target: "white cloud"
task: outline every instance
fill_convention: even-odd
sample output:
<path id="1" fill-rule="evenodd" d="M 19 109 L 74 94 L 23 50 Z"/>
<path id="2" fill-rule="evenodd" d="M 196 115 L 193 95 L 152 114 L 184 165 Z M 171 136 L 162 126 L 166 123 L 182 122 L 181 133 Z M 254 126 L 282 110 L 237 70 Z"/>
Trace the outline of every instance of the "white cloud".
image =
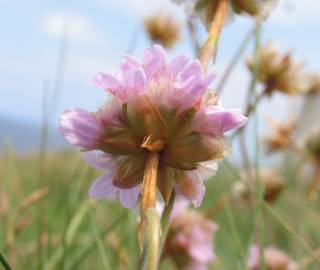
<path id="1" fill-rule="evenodd" d="M 320 6 L 318 0 L 280 0 L 278 5 L 275 9 L 271 14 L 270 18 L 270 22 L 276 24 L 283 24 L 292 26 L 293 25 L 311 23 L 320 22 Z"/>
<path id="2" fill-rule="evenodd" d="M 99 33 L 97 29 L 88 18 L 82 15 L 73 13 L 61 12 L 56 12 L 48 15 L 43 19 L 42 23 L 42 27 L 45 33 L 52 38 L 59 39 L 65 34 L 67 35 L 69 39 L 73 41 L 84 42 L 92 42 L 96 43 L 101 41 Z"/>

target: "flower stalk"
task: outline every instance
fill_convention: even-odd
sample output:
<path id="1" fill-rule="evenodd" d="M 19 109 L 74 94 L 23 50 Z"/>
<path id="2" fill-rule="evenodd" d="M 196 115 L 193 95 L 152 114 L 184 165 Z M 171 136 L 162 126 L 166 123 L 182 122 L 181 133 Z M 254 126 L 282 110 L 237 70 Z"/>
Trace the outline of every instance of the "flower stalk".
<path id="1" fill-rule="evenodd" d="M 2 266 L 3 266 L 5 270 L 12 270 L 12 269 L 5 257 L 1 252 L 0 250 L 0 262 Z"/>
<path id="2" fill-rule="evenodd" d="M 224 23 L 228 8 L 228 0 L 219 0 L 211 25 L 206 42 L 205 43 L 200 51 L 199 59 L 203 66 L 204 70 L 207 70 L 209 62 L 209 61 L 213 56 L 215 58 L 218 43 L 222 27 Z"/>
<path id="3" fill-rule="evenodd" d="M 143 178 L 141 196 L 141 201 L 140 214 L 141 218 L 140 223 L 140 242 L 142 247 L 144 240 L 145 231 L 146 223 L 146 214 L 149 209 L 155 209 L 156 205 L 156 201 L 157 179 L 157 174 L 158 168 L 159 154 L 156 152 L 149 151 L 147 158 L 144 175 Z"/>
<path id="4" fill-rule="evenodd" d="M 158 270 L 159 254 L 160 231 L 161 231 L 160 227 L 160 223 L 158 214 L 155 208 L 148 208 L 145 214 L 145 220 L 146 224 L 145 229 L 145 238 L 143 254 L 142 269 L 145 270 Z"/>
<path id="5" fill-rule="evenodd" d="M 168 203 L 164 209 L 161 219 L 161 235 L 160 248 L 160 252 L 159 257 L 160 257 L 163 250 L 164 243 L 165 243 L 168 232 L 170 220 L 170 218 L 173 208 L 175 200 L 175 193 L 173 190 L 172 192 Z"/>
<path id="6" fill-rule="evenodd" d="M 316 201 L 317 197 L 317 190 L 319 185 L 320 179 L 320 165 L 316 166 L 312 180 L 309 190 L 308 194 L 309 200 L 313 202 Z"/>

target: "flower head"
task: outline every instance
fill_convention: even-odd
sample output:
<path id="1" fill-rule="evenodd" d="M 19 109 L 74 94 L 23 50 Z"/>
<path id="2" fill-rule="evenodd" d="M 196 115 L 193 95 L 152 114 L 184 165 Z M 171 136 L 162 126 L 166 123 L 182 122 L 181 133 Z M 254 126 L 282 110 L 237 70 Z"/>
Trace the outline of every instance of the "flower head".
<path id="1" fill-rule="evenodd" d="M 269 118 L 268 121 L 273 131 L 273 133 L 269 135 L 264 138 L 264 142 L 266 147 L 266 152 L 271 153 L 287 149 L 293 145 L 293 140 L 292 136 L 297 124 L 296 121 L 289 121 L 285 123 L 281 123 L 276 120 L 277 119 Z"/>
<path id="2" fill-rule="evenodd" d="M 159 13 L 149 17 L 145 18 L 144 22 L 144 26 L 147 33 L 149 37 L 153 42 L 160 43 L 166 48 L 170 48 L 177 43 L 180 39 L 180 27 L 179 23 L 175 21 L 174 16 L 167 14 L 163 13 Z"/>
<path id="3" fill-rule="evenodd" d="M 171 257 L 180 269 L 198 270 L 199 269 L 207 269 L 208 264 L 213 262 L 215 258 L 213 243 L 214 233 L 218 230 L 218 225 L 197 212 L 187 208 L 187 204 L 178 201 L 175 205 L 170 223 L 169 230 L 164 249 L 164 256 Z"/>
<path id="4" fill-rule="evenodd" d="M 269 246 L 265 249 L 263 253 L 265 262 L 266 264 L 267 270 L 292 270 L 296 269 L 297 264 L 287 255 L 282 251 L 274 247 Z M 248 261 L 248 266 L 249 270 L 260 270 L 260 254 L 259 247 L 255 245 L 253 245 L 250 249 Z"/>
<path id="5" fill-rule="evenodd" d="M 266 94 L 271 95 L 276 91 L 289 95 L 294 95 L 303 93 L 307 91 L 307 82 L 304 77 L 302 73 L 302 69 L 303 65 L 302 63 L 297 64 L 293 62 L 291 54 L 287 53 L 282 55 L 278 51 L 272 44 L 268 44 L 259 50 L 258 56 L 257 63 L 251 58 L 248 59 L 247 64 L 250 72 L 254 73 L 257 66 L 257 79 L 265 86 L 265 90 Z"/>
<path id="6" fill-rule="evenodd" d="M 263 188 L 263 197 L 265 201 L 269 203 L 273 203 L 279 196 L 283 190 L 285 186 L 285 182 L 283 178 L 276 172 L 268 169 L 263 169 L 260 173 L 260 178 L 261 184 Z M 236 183 L 233 188 L 233 196 L 237 199 L 242 200 L 246 202 L 255 200 L 256 182 L 254 176 L 254 172 L 252 172 L 252 177 Z"/>
<path id="7" fill-rule="evenodd" d="M 309 85 L 307 93 L 313 95 L 320 94 L 320 74 L 318 74 L 312 73 L 314 74 L 310 74 L 307 76 L 309 83 Z"/>
<path id="8" fill-rule="evenodd" d="M 65 138 L 72 144 L 78 146 L 83 150 L 86 161 L 92 166 L 105 172 L 93 184 L 90 189 L 90 196 L 100 199 L 117 196 L 125 207 L 131 207 L 135 205 L 139 197 L 140 191 L 140 184 L 143 179 L 148 153 L 155 152 L 159 155 L 157 174 L 157 186 L 166 203 L 174 187 L 176 193 L 181 195 L 199 207 L 205 192 L 203 180 L 212 175 L 216 168 L 215 162 L 222 158 L 228 148 L 224 133 L 230 130 L 243 126 L 247 119 L 237 110 L 227 110 L 222 107 L 214 93 L 206 91 L 214 76 L 211 74 L 204 74 L 200 61 L 195 61 L 188 64 L 188 58 L 182 54 L 169 62 L 163 48 L 156 45 L 151 49 L 146 49 L 142 63 L 130 56 L 125 56 L 122 63 L 114 74 L 100 73 L 94 80 L 95 84 L 107 92 L 110 96 L 106 104 L 97 111 L 92 113 L 79 109 L 68 110 L 61 116 L 60 129 Z"/>
<path id="9" fill-rule="evenodd" d="M 257 18 L 265 19 L 276 4 L 278 0 L 228 0 L 229 12 L 230 15 L 235 14 L 243 14 L 251 16 Z M 203 21 L 207 28 L 209 28 L 213 18 L 214 18 L 219 0 L 211 0 L 207 1 L 195 0 L 171 0 L 178 4 L 183 4 L 185 9 L 187 13 L 199 15 L 202 21 Z"/>

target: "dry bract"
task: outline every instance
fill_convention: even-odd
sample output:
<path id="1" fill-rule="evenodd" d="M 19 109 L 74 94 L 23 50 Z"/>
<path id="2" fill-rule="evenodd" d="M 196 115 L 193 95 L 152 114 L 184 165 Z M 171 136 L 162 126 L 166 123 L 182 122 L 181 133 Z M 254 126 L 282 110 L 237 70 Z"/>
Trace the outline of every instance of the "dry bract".
<path id="1" fill-rule="evenodd" d="M 267 169 L 261 170 L 259 177 L 264 191 L 263 197 L 265 201 L 271 203 L 275 201 L 279 196 L 283 190 L 285 186 L 284 180 L 282 178 L 278 173 Z M 256 180 L 253 172 L 251 179 L 247 179 L 238 182 L 234 185 L 233 190 L 233 195 L 235 199 L 239 199 L 247 202 L 255 200 L 255 195 L 257 186 L 256 185 Z"/>
<path id="2" fill-rule="evenodd" d="M 272 130 L 272 133 L 264 138 L 264 141 L 266 148 L 267 153 L 271 153 L 279 151 L 285 150 L 292 146 L 293 143 L 292 138 L 293 133 L 296 127 L 296 121 L 291 120 L 285 123 L 281 123 L 277 121 L 278 120 L 272 118 L 268 118 L 268 121 L 270 126 Z"/>
<path id="3" fill-rule="evenodd" d="M 149 37 L 153 42 L 162 44 L 166 48 L 170 48 L 174 46 L 181 38 L 180 29 L 180 25 L 171 14 L 159 13 L 148 17 L 144 19 L 144 27 Z"/>
<path id="4" fill-rule="evenodd" d="M 320 94 L 320 74 L 309 74 L 307 77 L 309 83 L 308 94 Z"/>
<path id="5" fill-rule="evenodd" d="M 282 54 L 272 45 L 270 43 L 263 47 L 259 50 L 258 55 L 257 63 L 255 63 L 253 58 L 251 57 L 247 60 L 247 64 L 250 71 L 254 76 L 257 71 L 256 78 L 263 84 L 265 89 L 265 93 L 270 96 L 276 91 L 289 95 L 295 95 L 304 93 L 307 91 L 308 85 L 306 80 L 303 74 L 303 63 L 294 63 L 290 52 Z"/>

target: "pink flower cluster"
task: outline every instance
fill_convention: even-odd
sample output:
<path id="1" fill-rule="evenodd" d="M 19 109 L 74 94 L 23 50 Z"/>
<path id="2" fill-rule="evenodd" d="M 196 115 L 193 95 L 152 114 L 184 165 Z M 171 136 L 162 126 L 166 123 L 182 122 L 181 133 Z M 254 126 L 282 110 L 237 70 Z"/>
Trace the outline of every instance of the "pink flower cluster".
<path id="1" fill-rule="evenodd" d="M 171 257 L 179 269 L 198 270 L 204 270 L 208 269 L 208 265 L 213 262 L 215 258 L 213 242 L 214 234 L 219 226 L 199 213 L 193 210 L 187 208 L 188 204 L 182 201 L 176 201 L 171 218 L 169 230 L 164 250 L 164 256 L 168 256 Z"/>
<path id="2" fill-rule="evenodd" d="M 106 91 L 109 95 L 107 102 L 97 112 L 88 112 L 82 109 L 68 109 L 60 118 L 60 130 L 68 142 L 84 151 L 84 158 L 93 167 L 104 172 L 92 185 L 89 194 L 96 199 L 118 197 L 124 207 L 131 208 L 137 203 L 140 193 L 140 185 L 142 181 L 148 151 L 157 151 L 159 155 L 159 162 L 157 186 L 164 199 L 168 196 L 168 186 L 172 186 L 176 192 L 190 201 L 196 206 L 200 205 L 205 192 L 203 181 L 215 173 L 216 166 L 215 162 L 223 157 L 228 147 L 224 135 L 227 131 L 243 126 L 247 119 L 237 109 L 227 110 L 222 107 L 216 95 L 207 89 L 214 78 L 213 74 L 205 74 L 199 61 L 188 63 L 188 57 L 181 55 L 169 61 L 165 52 L 160 46 L 156 45 L 152 48 L 145 51 L 142 63 L 130 56 L 125 56 L 122 63 L 113 74 L 100 73 L 93 81 L 96 85 Z M 147 139 L 149 143 L 147 148 L 142 146 Z"/>

